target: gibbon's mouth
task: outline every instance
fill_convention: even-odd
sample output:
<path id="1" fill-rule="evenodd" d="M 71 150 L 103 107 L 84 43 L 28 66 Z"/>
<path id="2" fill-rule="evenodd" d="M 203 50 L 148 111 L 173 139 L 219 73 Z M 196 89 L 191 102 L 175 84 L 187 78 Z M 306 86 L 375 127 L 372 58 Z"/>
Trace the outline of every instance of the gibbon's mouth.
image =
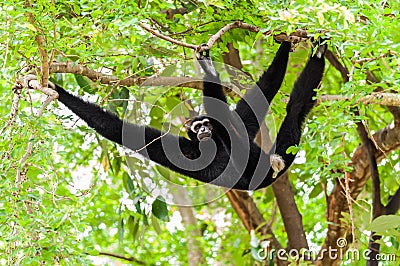
<path id="1" fill-rule="evenodd" d="M 204 141 L 208 140 L 212 137 L 212 133 L 210 132 L 204 132 L 202 133 L 198 133 L 197 137 L 199 141 Z"/>

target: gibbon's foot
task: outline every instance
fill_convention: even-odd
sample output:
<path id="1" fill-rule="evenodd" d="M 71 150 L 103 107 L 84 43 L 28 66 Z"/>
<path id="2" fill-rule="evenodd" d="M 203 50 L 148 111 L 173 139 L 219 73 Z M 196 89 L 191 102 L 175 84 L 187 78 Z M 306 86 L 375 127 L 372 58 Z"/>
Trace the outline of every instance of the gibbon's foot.
<path id="1" fill-rule="evenodd" d="M 20 82 L 16 81 L 12 88 L 12 92 L 15 94 L 20 95 L 23 88 L 23 86 Z"/>
<path id="2" fill-rule="evenodd" d="M 37 81 L 37 76 L 33 74 L 27 74 L 29 75 L 25 75 L 22 79 L 22 83 L 24 87 L 31 89 L 36 89 L 29 83 L 32 81 Z M 55 84 L 49 81 L 48 82 L 48 87 L 54 90 L 56 90 Z"/>
<path id="3" fill-rule="evenodd" d="M 208 48 L 203 51 L 199 52 L 196 53 L 196 55 L 197 59 L 200 65 L 206 74 L 209 75 L 213 77 L 217 77 L 219 76 L 214 67 L 211 59 L 209 53 L 210 50 Z M 203 47 L 208 45 L 206 45 L 206 44 L 202 44 Z"/>
<path id="4" fill-rule="evenodd" d="M 325 55 L 327 49 L 327 45 L 326 41 L 329 39 L 323 38 L 319 38 L 315 40 L 314 38 L 311 38 L 311 43 L 313 48 L 315 52 L 314 56 L 315 55 L 318 58 L 323 58 L 324 54 Z"/>
<path id="5" fill-rule="evenodd" d="M 280 155 L 276 154 L 272 154 L 270 157 L 270 160 L 271 166 L 274 171 L 273 178 L 276 178 L 279 172 L 284 169 L 285 165 L 285 163 L 283 159 Z"/>
<path id="6" fill-rule="evenodd" d="M 305 30 L 297 29 L 296 31 L 292 33 L 288 36 L 287 34 L 282 32 L 282 33 L 275 35 L 274 34 L 274 38 L 275 42 L 279 43 L 279 44 L 285 41 L 291 43 L 291 50 L 289 51 L 293 52 L 295 49 L 298 43 L 305 41 L 309 38 L 306 31 Z"/>
<path id="7" fill-rule="evenodd" d="M 37 80 L 37 79 L 36 75 L 30 74 L 28 74 L 22 77 L 22 78 L 17 80 L 12 88 L 12 91 L 17 94 L 20 94 L 22 89 L 25 88 L 23 87 L 30 89 L 34 89 L 29 84 L 30 81 Z"/>

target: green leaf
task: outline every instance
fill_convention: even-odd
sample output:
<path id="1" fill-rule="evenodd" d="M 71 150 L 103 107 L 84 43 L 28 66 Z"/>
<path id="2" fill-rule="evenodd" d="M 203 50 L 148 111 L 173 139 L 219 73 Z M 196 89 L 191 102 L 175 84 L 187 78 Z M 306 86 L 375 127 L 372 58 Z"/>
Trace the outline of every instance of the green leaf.
<path id="1" fill-rule="evenodd" d="M 119 243 L 121 244 L 123 242 L 124 234 L 124 220 L 121 215 L 118 223 L 118 235 Z"/>
<path id="2" fill-rule="evenodd" d="M 312 190 L 309 195 L 309 198 L 314 198 L 318 196 L 322 191 L 322 186 L 318 184 L 316 184 Z"/>
<path id="3" fill-rule="evenodd" d="M 379 217 L 378 217 L 372 221 L 371 226 L 371 230 L 375 232 L 384 232 L 387 230 L 396 228 L 400 228 L 400 216 L 394 215 L 383 215 Z"/>
<path id="4" fill-rule="evenodd" d="M 154 215 L 151 216 L 151 221 L 154 229 L 158 235 L 161 235 L 162 233 L 162 231 L 158 220 L 156 219 Z"/>
<path id="5" fill-rule="evenodd" d="M 85 251 L 86 253 L 92 256 L 97 256 L 99 255 L 99 251 L 97 250 L 93 247 L 88 247 L 90 248 L 86 248 Z"/>
<path id="6" fill-rule="evenodd" d="M 168 168 L 158 165 L 155 166 L 155 167 L 157 170 L 164 178 L 169 179 L 170 179 L 170 170 Z"/>
<path id="7" fill-rule="evenodd" d="M 296 145 L 297 146 L 290 146 L 286 151 L 287 154 L 291 154 L 290 153 L 294 155 L 297 154 L 300 149 L 300 147 Z"/>
<path id="8" fill-rule="evenodd" d="M 128 101 L 127 101 L 129 98 L 129 91 L 126 87 L 122 87 L 122 89 L 119 94 L 120 94 L 120 99 L 124 99 L 126 101 L 122 101 L 122 112 L 125 113 L 128 106 Z"/>
<path id="9" fill-rule="evenodd" d="M 135 187 L 130 176 L 129 177 L 128 173 L 124 172 L 123 175 L 123 183 L 126 190 L 130 195 L 135 189 Z"/>
<path id="10" fill-rule="evenodd" d="M 152 205 L 152 212 L 154 216 L 163 221 L 168 221 L 168 209 L 164 199 L 162 196 L 158 196 Z"/>
<path id="11" fill-rule="evenodd" d="M 138 232 L 140 221 L 140 219 L 139 219 L 134 216 L 130 215 L 128 221 L 128 225 L 134 242 L 136 240 L 138 236 Z"/>
<path id="12" fill-rule="evenodd" d="M 84 91 L 93 95 L 94 91 L 90 85 L 90 84 L 86 79 L 86 78 L 79 74 L 74 74 L 76 80 L 78 84 L 83 90 Z"/>
<path id="13" fill-rule="evenodd" d="M 67 220 L 70 214 L 68 213 L 70 212 L 66 212 L 57 224 L 54 229 L 54 230 L 58 230 L 63 223 Z"/>

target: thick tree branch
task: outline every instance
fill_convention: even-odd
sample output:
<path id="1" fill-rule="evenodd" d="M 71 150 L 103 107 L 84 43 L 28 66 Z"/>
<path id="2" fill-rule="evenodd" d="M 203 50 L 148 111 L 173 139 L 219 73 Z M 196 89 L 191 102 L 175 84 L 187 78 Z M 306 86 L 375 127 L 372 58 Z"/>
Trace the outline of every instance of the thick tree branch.
<path id="1" fill-rule="evenodd" d="M 400 208 L 400 187 L 399 187 L 393 196 L 390 197 L 386 206 L 386 214 L 388 215 L 397 213 L 397 212 Z"/>
<path id="2" fill-rule="evenodd" d="M 376 160 L 375 156 L 376 152 L 376 149 L 373 142 L 369 137 L 365 127 L 362 121 L 358 121 L 357 124 L 357 130 L 361 140 L 363 144 L 366 148 L 369 165 L 371 174 L 372 184 L 372 205 L 373 219 L 381 216 L 384 211 L 384 208 L 381 202 L 380 179 Z M 369 260 L 368 258 L 366 266 L 373 266 L 378 265 L 379 260 L 375 260 L 372 258 L 376 258 L 379 253 L 380 248 L 380 244 L 375 242 L 382 237 L 371 232 L 371 236 L 368 247 L 370 251 L 369 256 Z"/>
<path id="3" fill-rule="evenodd" d="M 173 9 L 161 10 L 160 13 L 162 14 L 166 14 L 166 18 L 170 20 L 172 20 L 176 14 L 182 14 L 182 15 L 187 13 L 188 12 L 187 8 L 183 7 L 175 9 Z"/>
<path id="4" fill-rule="evenodd" d="M 131 76 L 121 79 L 115 76 L 111 75 L 104 74 L 100 72 L 95 71 L 88 67 L 84 66 L 80 64 L 76 64 L 72 62 L 56 62 L 51 64 L 50 69 L 50 73 L 66 73 L 79 74 L 88 78 L 95 82 L 98 82 L 102 84 L 106 84 L 124 86 L 132 86 L 136 84 L 140 84 L 146 80 L 146 78 L 134 77 Z"/>
<path id="5" fill-rule="evenodd" d="M 328 49 L 325 56 L 332 66 L 336 68 L 341 74 L 342 78 L 345 83 L 348 82 L 349 78 L 349 73 L 348 69 L 341 64 L 337 58 L 332 52 L 332 51 Z"/>
<path id="6" fill-rule="evenodd" d="M 42 30 L 35 26 L 36 25 L 34 16 L 31 12 L 27 12 L 28 19 L 30 24 L 34 27 L 35 27 L 37 33 L 35 36 L 35 40 L 38 46 L 39 54 L 40 54 L 42 74 L 41 77 L 41 84 L 45 87 L 47 87 L 49 76 L 49 57 L 47 52 L 45 49 L 46 38 L 45 35 Z M 25 6 L 31 8 L 32 8 L 32 6 L 29 0 L 25 0 Z"/>
<path id="7" fill-rule="evenodd" d="M 306 236 L 302 219 L 302 216 L 299 211 L 294 197 L 295 195 L 291 185 L 288 178 L 288 173 L 286 173 L 278 179 L 272 186 L 273 191 L 278 204 L 279 209 L 281 214 L 285 229 L 288 239 L 288 244 L 287 249 L 295 249 L 299 251 L 303 249 L 309 250 L 307 249 L 309 248 Z"/>
<path id="8" fill-rule="evenodd" d="M 380 179 L 377 165 L 375 155 L 377 150 L 374 145 L 373 141 L 369 138 L 365 127 L 362 121 L 358 121 L 357 124 L 357 131 L 364 146 L 367 153 L 367 158 L 368 158 L 371 175 L 372 181 L 372 191 L 373 213 L 373 219 L 381 215 L 383 211 L 383 206 L 381 202 L 380 185 Z"/>
<path id="9" fill-rule="evenodd" d="M 372 104 L 376 104 L 388 106 L 400 106 L 400 94 L 393 93 L 389 93 L 377 92 L 363 97 L 359 97 L 356 95 L 349 96 L 335 95 L 327 95 L 321 96 L 318 100 L 318 102 L 331 101 L 353 101 L 356 103 L 361 103 L 365 105 Z"/>
<path id="10" fill-rule="evenodd" d="M 270 235 L 267 239 L 271 242 L 272 246 L 277 249 L 281 249 L 282 247 L 278 240 L 276 238 L 270 227 L 267 226 L 267 223 L 251 196 L 249 196 L 248 192 L 236 190 L 228 190 L 226 194 L 236 212 L 237 213 L 246 229 L 250 232 L 252 230 L 257 230 L 263 235 Z"/>
<path id="11" fill-rule="evenodd" d="M 348 206 L 345 192 L 341 186 L 337 184 L 330 195 L 329 199 L 327 217 L 328 223 L 328 232 L 321 250 L 336 249 L 341 250 L 337 244 L 337 239 L 341 237 L 345 236 L 349 244 L 351 241 L 351 230 L 347 226 L 343 225 L 342 218 L 342 212 L 348 212 Z M 361 145 L 356 150 L 351 160 L 351 165 L 353 166 L 353 170 L 350 174 L 350 179 L 354 181 L 350 183 L 350 194 L 352 199 L 356 199 L 364 187 L 367 181 L 371 175 L 370 171 L 369 162 L 365 146 Z M 400 148 L 400 126 L 395 126 L 392 124 L 379 131 L 372 136 L 373 141 L 378 148 L 375 155 L 377 162 L 381 161 L 386 155 L 392 151 Z M 325 255 L 321 260 L 317 262 L 317 265 L 339 265 L 340 261 L 337 259 L 332 259 Z"/>
<path id="12" fill-rule="evenodd" d="M 400 123 L 400 107 L 398 106 L 390 105 L 386 108 L 388 108 L 389 112 L 391 112 L 394 118 L 394 122 L 397 124 Z M 367 80 L 368 84 L 377 83 L 379 82 L 379 80 L 371 71 L 367 70 L 366 72 L 367 76 Z M 383 88 L 381 87 L 377 87 L 375 90 L 375 92 L 379 92 L 383 91 Z"/>
<path id="13" fill-rule="evenodd" d="M 80 64 L 76 64 L 72 62 L 57 62 L 51 64 L 49 71 L 52 73 L 66 73 L 79 74 L 88 78 L 95 82 L 107 85 L 124 86 L 130 87 L 135 85 L 150 86 L 172 86 L 189 87 L 197 89 L 202 89 L 202 80 L 197 78 L 185 77 L 163 77 L 159 76 L 147 77 L 132 77 L 132 76 L 120 79 L 116 76 L 101 73 Z M 355 101 L 356 103 L 371 104 L 377 104 L 389 106 L 400 106 L 400 94 L 378 92 L 360 98 L 356 95 L 347 96 L 339 95 L 324 95 L 318 98 L 317 102 L 334 101 Z M 226 87 L 231 88 L 230 84 L 222 84 Z M 288 99 L 283 100 L 288 102 Z"/>

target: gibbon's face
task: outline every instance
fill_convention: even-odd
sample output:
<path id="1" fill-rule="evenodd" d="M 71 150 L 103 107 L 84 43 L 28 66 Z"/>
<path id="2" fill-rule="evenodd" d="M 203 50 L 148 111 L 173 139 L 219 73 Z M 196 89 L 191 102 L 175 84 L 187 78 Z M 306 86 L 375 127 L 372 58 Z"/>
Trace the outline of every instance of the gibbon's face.
<path id="1" fill-rule="evenodd" d="M 196 136 L 198 141 L 204 141 L 209 140 L 212 136 L 212 130 L 213 128 L 210 122 L 210 119 L 204 116 L 202 116 L 195 118 L 190 124 L 189 131 L 189 135 L 192 140 Z"/>

